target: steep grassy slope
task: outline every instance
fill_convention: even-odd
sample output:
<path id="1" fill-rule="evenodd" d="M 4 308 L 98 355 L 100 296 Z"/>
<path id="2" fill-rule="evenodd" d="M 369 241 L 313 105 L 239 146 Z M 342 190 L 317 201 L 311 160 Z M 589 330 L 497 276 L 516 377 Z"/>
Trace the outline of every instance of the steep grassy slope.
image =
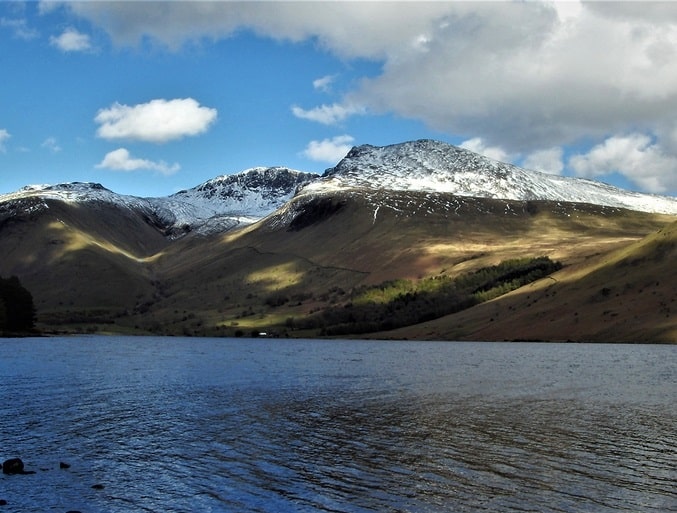
<path id="1" fill-rule="evenodd" d="M 398 277 L 415 278 L 438 274 L 458 273 L 497 263 L 503 259 L 522 256 L 525 251 L 571 260 L 637 239 L 660 227 L 670 217 L 581 204 L 561 204 L 546 202 L 506 202 L 502 200 L 467 198 L 438 194 L 389 192 L 382 198 L 346 193 L 344 197 L 330 196 L 331 201 L 344 203 L 344 207 L 329 217 L 300 230 L 291 230 L 286 227 L 305 205 L 303 196 L 285 210 L 274 215 L 256 228 L 243 233 L 242 239 L 265 251 L 301 254 L 322 265 L 349 268 L 368 274 L 368 282 L 374 283 Z M 388 205 L 375 208 L 373 204 L 387 201 Z M 238 236 L 234 235 L 228 238 L 237 245 Z"/>
<path id="2" fill-rule="evenodd" d="M 35 208 L 19 215 L 7 215 L 0 217 L 0 252 L 3 256 L 0 265 L 0 276 L 17 275 L 33 295 L 39 322 L 44 325 L 78 324 L 83 321 L 109 322 L 137 304 L 150 301 L 156 292 L 153 282 L 153 256 L 169 244 L 148 219 L 133 211 L 96 203 L 82 205 L 47 200 L 44 204 L 36 202 Z"/>
<path id="3" fill-rule="evenodd" d="M 675 324 L 669 316 L 674 289 L 674 250 L 655 249 L 646 237 L 661 230 L 674 246 L 674 217 L 581 204 L 506 201 L 458 197 L 448 194 L 348 190 L 338 193 L 299 196 L 266 219 L 246 228 L 216 236 L 189 235 L 177 241 L 167 240 L 149 218 L 131 209 L 114 210 L 110 205 L 92 204 L 85 206 L 54 202 L 20 216 L 0 215 L 0 276 L 17 274 L 34 296 L 40 327 L 50 330 L 213 335 L 233 335 L 264 331 L 293 336 L 318 336 L 319 330 L 299 330 L 306 316 L 349 303 L 354 289 L 398 278 L 416 280 L 437 276 L 454 277 L 513 258 L 547 256 L 566 265 L 562 271 L 548 279 L 462 313 L 423 325 L 380 336 L 418 338 L 625 340 L 669 340 Z M 652 307 L 664 316 L 651 316 L 654 331 L 641 330 L 642 321 Z M 613 301 L 623 297 L 623 309 Z"/>
<path id="4" fill-rule="evenodd" d="M 419 279 L 431 276 L 456 276 L 509 259 L 544 255 L 571 267 L 629 244 L 664 226 L 669 217 L 587 205 L 540 202 L 523 203 L 415 193 L 387 194 L 388 206 L 374 207 L 376 199 L 349 191 L 340 196 L 300 198 L 260 223 L 209 241 L 201 238 L 185 239 L 168 250 L 156 261 L 163 279 L 163 296 L 147 313 L 134 319 L 134 325 L 147 329 L 181 333 L 232 334 L 236 332 L 273 331 L 296 335 L 314 335 L 318 332 L 296 331 L 297 321 L 312 313 L 349 302 L 353 288 L 398 278 Z"/>
<path id="5" fill-rule="evenodd" d="M 467 311 L 424 324 L 392 332 L 388 336 L 410 338 L 473 340 L 555 340 L 677 343 L 677 221 L 637 241 L 605 254 L 597 255 L 562 270 L 548 278 Z"/>

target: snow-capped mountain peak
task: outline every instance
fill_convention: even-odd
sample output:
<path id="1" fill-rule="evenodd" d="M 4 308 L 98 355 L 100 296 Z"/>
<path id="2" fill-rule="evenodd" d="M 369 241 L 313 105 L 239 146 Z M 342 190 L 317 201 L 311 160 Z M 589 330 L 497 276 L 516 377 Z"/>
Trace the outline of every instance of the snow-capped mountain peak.
<path id="1" fill-rule="evenodd" d="M 248 224 L 268 215 L 291 199 L 300 187 L 318 178 L 316 174 L 302 172 L 284 167 L 254 167 L 233 175 L 222 175 L 207 181 L 191 189 L 178 192 L 168 197 L 151 199 L 157 213 L 164 222 L 176 228 L 191 227 L 198 227 L 199 231 L 204 233 L 229 229 L 241 224 Z"/>
<path id="2" fill-rule="evenodd" d="M 351 188 L 384 189 L 451 193 L 455 195 L 523 201 L 530 200 L 544 200 L 588 203 L 651 212 L 677 214 L 677 199 L 668 197 L 632 192 L 595 181 L 554 175 L 528 170 L 509 164 L 497 161 L 451 144 L 430 140 L 419 140 L 381 147 L 365 145 L 355 147 L 333 168 L 328 169 L 321 179 L 306 187 L 305 192 L 337 190 Z"/>
<path id="3" fill-rule="evenodd" d="M 163 228 L 169 236 L 176 237 L 188 232 L 207 233 L 222 232 L 241 225 L 250 224 L 274 212 L 298 194 L 306 195 L 351 190 L 366 192 L 377 212 L 380 201 L 387 201 L 389 191 L 407 191 L 452 194 L 458 196 L 501 199 L 509 201 L 543 200 L 585 203 L 656 213 L 677 214 L 677 198 L 631 192 L 595 181 L 552 175 L 528 170 L 490 159 L 468 150 L 434 140 L 419 140 L 381 147 L 365 145 L 355 147 L 334 167 L 327 170 L 322 176 L 282 167 L 255 167 L 236 174 L 218 176 L 195 187 L 169 196 L 144 198 L 117 194 L 96 183 L 73 182 L 54 185 L 31 185 L 9 194 L 0 195 L 0 213 L 25 212 L 49 208 L 48 201 L 109 203 L 139 212 Z"/>
<path id="4" fill-rule="evenodd" d="M 52 185 L 48 184 L 40 184 L 28 185 L 13 193 L 2 195 L 2 200 L 32 196 L 38 196 L 45 198 L 58 199 L 64 201 L 78 201 L 100 199 L 109 199 L 115 196 L 119 196 L 98 183 L 90 182 L 69 182 Z"/>
<path id="5" fill-rule="evenodd" d="M 146 212 L 153 211 L 147 199 L 134 196 L 117 194 L 98 183 L 90 182 L 69 182 L 51 185 L 47 184 L 28 185 L 14 192 L 0 195 L 0 204 L 8 205 L 12 203 L 19 205 L 24 205 L 24 210 L 28 209 L 32 211 L 48 208 L 46 201 L 51 200 L 60 201 L 68 203 L 86 203 L 90 202 L 111 203 L 123 207 Z"/>
<path id="6" fill-rule="evenodd" d="M 178 192 L 170 196 L 145 198 L 117 194 L 96 183 L 76 182 L 53 185 L 30 185 L 12 193 L 0 195 L 0 204 L 8 205 L 13 203 L 20 209 L 33 211 L 48 208 L 47 200 L 87 203 L 95 202 L 108 203 L 135 210 L 157 220 L 170 236 L 178 236 L 189 231 L 204 233 L 224 231 L 243 224 L 250 224 L 269 214 L 287 202 L 300 187 L 318 178 L 317 174 L 303 172 L 281 167 L 256 167 L 231 175 L 223 175 L 207 181 L 191 189 Z"/>
<path id="7" fill-rule="evenodd" d="M 277 198 L 295 193 L 297 188 L 317 178 L 318 175 L 294 170 L 284 167 L 254 167 L 233 175 L 222 175 L 203 183 L 192 189 L 175 194 L 171 197 L 190 196 L 197 196 L 205 198 L 244 199 L 247 193 L 258 193 L 269 198 Z"/>

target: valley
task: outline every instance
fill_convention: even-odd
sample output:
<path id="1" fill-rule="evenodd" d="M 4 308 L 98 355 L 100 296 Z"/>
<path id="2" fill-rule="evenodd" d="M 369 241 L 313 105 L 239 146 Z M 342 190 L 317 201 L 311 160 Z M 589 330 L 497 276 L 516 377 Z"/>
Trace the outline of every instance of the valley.
<path id="1" fill-rule="evenodd" d="M 467 309 L 389 331 L 358 334 L 362 337 L 433 340 L 528 340 L 677 343 L 677 329 L 674 317 L 677 283 L 674 262 L 677 255 L 677 216 L 671 212 L 654 212 L 554 198 L 523 199 L 487 197 L 401 186 L 390 188 L 347 179 L 330 187 L 322 180 L 294 184 L 270 209 L 247 222 L 224 224 L 217 230 L 191 229 L 179 230 L 147 202 L 121 201 L 110 195 L 66 201 L 62 197 L 31 195 L 0 201 L 0 276 L 17 275 L 34 296 L 38 327 L 46 333 L 107 333 L 209 336 L 250 336 L 262 333 L 284 337 L 319 337 L 327 334 L 324 326 L 306 321 L 352 305 L 358 291 L 382 287 L 391 280 L 409 280 L 415 284 L 431 279 L 455 279 L 508 260 L 546 257 L 563 266 L 548 276 Z M 274 175 L 256 183 L 258 197 L 267 197 L 261 189 Z M 231 215 L 215 204 L 219 219 Z M 247 202 L 246 192 L 228 195 Z M 656 198 L 663 211 L 670 198 Z M 336 180 L 336 173 L 327 173 L 327 180 Z M 401 181 L 408 171 L 397 171 Z"/>

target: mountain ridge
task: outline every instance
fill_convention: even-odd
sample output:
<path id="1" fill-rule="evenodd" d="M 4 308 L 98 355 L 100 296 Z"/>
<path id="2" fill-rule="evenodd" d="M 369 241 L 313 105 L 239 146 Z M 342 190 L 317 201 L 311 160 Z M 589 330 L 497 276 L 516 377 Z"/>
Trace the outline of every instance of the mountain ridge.
<path id="1" fill-rule="evenodd" d="M 344 158 L 333 168 L 328 169 L 320 180 L 312 184 L 321 189 L 340 188 L 347 184 L 360 187 L 443 192 L 466 196 L 525 201 L 532 200 L 543 200 L 587 203 L 660 213 L 677 214 L 677 199 L 671 197 L 632 192 L 592 180 L 554 175 L 526 169 L 492 159 L 466 149 L 434 140 L 422 139 L 382 147 L 367 145 L 353 147 Z"/>
<path id="2" fill-rule="evenodd" d="M 49 199 L 74 203 L 81 202 L 97 202 L 110 203 L 137 210 L 153 217 L 169 236 L 176 237 L 195 230 L 203 234 L 230 230 L 242 224 L 251 224 L 275 210 L 291 198 L 299 187 L 320 175 L 293 170 L 285 167 L 254 167 L 233 175 L 220 175 L 188 190 L 183 190 L 166 197 L 142 197 L 118 194 L 96 182 L 74 182 L 51 185 L 29 185 L 13 193 L 0 195 L 0 204 L 34 198 L 41 200 Z M 32 208 L 47 208 L 43 200 L 42 204 L 33 204 Z"/>
<path id="3" fill-rule="evenodd" d="M 323 335 L 322 316 L 349 310 L 361 290 L 377 292 L 396 280 L 452 280 L 510 260 L 546 257 L 563 265 L 561 272 L 449 318 L 387 334 L 381 337 L 498 340 L 533 338 L 545 340 L 677 342 L 677 330 L 669 312 L 677 298 L 677 276 L 672 268 L 677 249 L 677 216 L 589 203 L 545 198 L 551 178 L 500 163 L 442 143 L 424 140 L 387 147 L 359 146 L 321 176 L 282 168 L 253 168 L 234 175 L 223 175 L 168 197 L 152 198 L 118 195 L 99 184 L 85 183 L 33 186 L 0 198 L 0 276 L 18 276 L 34 297 L 39 327 L 49 333 L 105 332 L 135 334 L 231 336 L 263 332 L 314 338 Z M 639 205 L 672 206 L 677 199 L 645 195 Z M 460 194 L 479 176 L 485 197 Z M 521 199 L 495 198 L 512 193 L 510 184 L 521 177 Z M 576 181 L 577 200 L 591 199 L 584 184 Z"/>
<path id="4" fill-rule="evenodd" d="M 98 201 L 117 203 L 127 208 L 135 208 L 156 219 L 170 237 L 176 238 L 192 231 L 205 234 L 222 232 L 253 223 L 271 214 L 297 195 L 311 195 L 349 189 L 360 189 L 364 192 L 390 190 L 454 194 L 460 196 L 522 201 L 536 200 L 587 203 L 669 215 L 677 214 L 677 198 L 628 191 L 592 180 L 545 174 L 497 161 L 462 148 L 434 140 L 423 139 L 385 146 L 362 145 L 353 147 L 341 161 L 321 175 L 281 167 L 253 167 L 235 174 L 218 176 L 189 189 L 164 197 L 142 197 L 118 194 L 97 183 L 75 182 L 52 185 L 29 185 L 15 192 L 0 195 L 0 204 L 28 198 L 51 199 L 71 202 Z"/>

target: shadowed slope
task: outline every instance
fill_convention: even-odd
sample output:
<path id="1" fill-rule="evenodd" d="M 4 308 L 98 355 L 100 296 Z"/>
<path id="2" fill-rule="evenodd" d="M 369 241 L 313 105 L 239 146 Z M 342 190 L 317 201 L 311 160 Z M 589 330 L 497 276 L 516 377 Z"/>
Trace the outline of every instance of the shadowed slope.
<path id="1" fill-rule="evenodd" d="M 572 268 L 634 242 L 664 225 L 671 217 L 582 204 L 558 204 L 550 202 L 513 202 L 408 192 L 386 194 L 389 205 L 376 208 L 374 199 L 356 191 L 324 195 L 300 196 L 279 211 L 255 225 L 211 239 L 192 237 L 173 245 L 157 262 L 159 272 L 165 281 L 163 298 L 151 307 L 152 321 L 147 316 L 134 321 L 143 325 L 147 322 L 181 331 L 189 320 L 189 333 L 217 333 L 232 334 L 234 330 L 282 330 L 290 333 L 294 319 L 349 301 L 352 288 L 399 278 L 416 279 L 438 275 L 456 276 L 512 258 L 548 256 Z M 402 336 L 429 338 L 429 333 L 419 332 Z"/>
<path id="2" fill-rule="evenodd" d="M 323 310 L 348 304 L 354 288 L 400 278 L 416 280 L 436 276 L 457 276 L 510 259 L 547 256 L 566 265 L 555 277 L 558 289 L 548 289 L 553 280 L 540 282 L 468 311 L 421 326 L 386 335 L 413 338 L 515 338 L 629 340 L 641 329 L 645 295 L 652 280 L 661 282 L 655 310 L 663 309 L 665 319 L 647 315 L 656 328 L 641 340 L 654 340 L 675 329 L 666 309 L 672 300 L 664 286 L 676 289 L 669 265 L 675 254 L 638 241 L 674 221 L 674 217 L 578 203 L 481 199 L 444 193 L 346 188 L 335 191 L 301 193 L 267 218 L 244 228 L 218 235 L 189 234 L 178 240 L 169 240 L 146 211 L 104 202 L 71 203 L 47 200 L 24 205 L 20 215 L 0 211 L 0 276 L 17 275 L 34 296 L 40 326 L 49 330 L 97 330 L 163 334 L 228 335 L 265 331 L 315 337 L 321 330 L 297 331 L 298 321 Z M 627 263 L 599 264 L 627 250 L 632 252 Z M 610 299 L 623 296 L 630 307 L 617 308 Z M 542 311 L 534 308 L 535 293 L 540 294 L 537 304 L 550 305 Z M 640 249 L 664 256 L 638 256 Z M 567 316 L 579 318 L 577 328 Z M 579 320 L 590 313 L 590 322 Z M 672 241 L 674 227 L 667 232 Z"/>
<path id="3" fill-rule="evenodd" d="M 48 200 L 44 202 L 35 201 L 34 208 L 23 209 L 20 215 L 0 216 L 0 252 L 3 256 L 0 268 L 1 275 L 18 275 L 33 294 L 40 322 L 48 322 L 82 318 L 83 312 L 100 311 L 100 317 L 109 320 L 114 311 L 116 315 L 134 307 L 140 301 L 148 301 L 154 294 L 152 259 L 155 254 L 167 246 L 168 242 L 148 218 L 133 210 L 117 208 L 113 205 L 95 202 L 84 204 Z"/>

